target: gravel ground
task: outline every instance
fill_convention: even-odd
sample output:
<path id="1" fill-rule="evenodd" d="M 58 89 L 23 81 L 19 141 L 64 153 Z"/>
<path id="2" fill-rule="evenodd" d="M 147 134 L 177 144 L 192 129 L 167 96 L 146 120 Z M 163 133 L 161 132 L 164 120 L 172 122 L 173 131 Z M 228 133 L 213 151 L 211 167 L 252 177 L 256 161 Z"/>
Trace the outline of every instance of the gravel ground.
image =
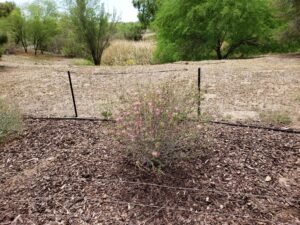
<path id="1" fill-rule="evenodd" d="M 117 115 L 117 109 L 122 103 L 118 97 L 127 93 L 136 91 L 138 84 L 157 83 L 164 81 L 178 83 L 187 90 L 197 82 L 197 68 L 202 67 L 202 89 L 205 94 L 202 104 L 202 111 L 216 119 L 252 121 L 262 121 L 262 115 L 285 115 L 292 120 L 291 127 L 300 129 L 300 57 L 296 55 L 284 56 L 267 56 L 260 58 L 240 60 L 217 61 L 183 62 L 161 65 L 114 67 L 74 66 L 74 60 L 70 59 L 49 57 L 3 56 L 0 69 L 0 97 L 13 102 L 21 108 L 25 114 L 36 116 L 73 116 L 72 104 L 68 82 L 67 71 L 71 70 L 72 74 L 79 115 L 86 117 L 99 117 L 103 111 L 111 110 Z"/>
<path id="2" fill-rule="evenodd" d="M 299 173 L 300 135 L 296 135 L 255 129 L 203 124 L 201 128 L 203 139 L 209 139 L 213 145 L 199 145 L 199 155 L 193 159 L 185 160 L 168 169 L 161 175 L 147 174 L 136 170 L 125 157 L 124 146 L 114 138 L 115 128 L 113 123 L 41 120 L 25 120 L 24 130 L 20 136 L 0 146 L 0 224 L 28 225 L 33 224 L 83 224 L 172 225 L 183 224 L 187 225 L 212 224 L 286 224 L 293 225 L 300 224 L 300 180 Z"/>

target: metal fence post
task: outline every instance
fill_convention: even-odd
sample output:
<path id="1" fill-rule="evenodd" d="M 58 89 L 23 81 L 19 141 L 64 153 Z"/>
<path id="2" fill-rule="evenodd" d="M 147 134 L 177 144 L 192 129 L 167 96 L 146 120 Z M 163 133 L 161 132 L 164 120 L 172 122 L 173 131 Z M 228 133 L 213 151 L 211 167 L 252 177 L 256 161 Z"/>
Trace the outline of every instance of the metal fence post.
<path id="1" fill-rule="evenodd" d="M 202 115 L 201 114 L 201 68 L 198 68 L 198 110 L 197 108 L 198 116 Z"/>
<path id="2" fill-rule="evenodd" d="M 72 96 L 73 104 L 75 115 L 76 119 L 78 116 L 76 104 L 74 93 L 73 88 L 71 77 L 70 71 L 68 71 L 68 75 L 70 87 Z"/>

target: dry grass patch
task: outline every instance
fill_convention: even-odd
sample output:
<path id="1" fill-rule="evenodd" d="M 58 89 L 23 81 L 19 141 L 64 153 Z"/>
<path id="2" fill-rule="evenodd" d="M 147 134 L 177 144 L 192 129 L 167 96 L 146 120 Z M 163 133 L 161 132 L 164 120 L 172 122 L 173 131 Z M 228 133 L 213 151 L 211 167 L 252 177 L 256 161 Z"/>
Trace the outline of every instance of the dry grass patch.
<path id="1" fill-rule="evenodd" d="M 22 120 L 21 115 L 18 110 L 17 111 L 14 107 L 10 106 L 0 99 L 0 143 L 4 141 L 8 136 L 21 130 Z"/>
<path id="2" fill-rule="evenodd" d="M 80 66 L 90 66 L 94 65 L 92 61 L 85 59 L 75 59 L 72 61 L 73 65 Z"/>
<path id="3" fill-rule="evenodd" d="M 292 123 L 292 119 L 291 118 L 287 113 L 279 112 L 265 112 L 260 114 L 261 121 L 268 124 L 279 125 L 290 125 Z"/>
<path id="4" fill-rule="evenodd" d="M 148 65 L 152 63 L 152 58 L 155 46 L 154 42 L 150 41 L 143 41 L 137 42 L 131 41 L 119 40 L 113 42 L 110 47 L 105 50 L 103 55 L 102 62 L 105 65 Z"/>

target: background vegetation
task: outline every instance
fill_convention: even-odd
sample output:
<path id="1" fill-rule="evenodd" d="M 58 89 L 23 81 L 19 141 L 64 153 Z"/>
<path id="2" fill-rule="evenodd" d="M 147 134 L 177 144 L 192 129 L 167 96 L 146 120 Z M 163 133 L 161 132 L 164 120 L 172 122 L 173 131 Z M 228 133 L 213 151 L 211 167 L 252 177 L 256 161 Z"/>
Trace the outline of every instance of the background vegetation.
<path id="1" fill-rule="evenodd" d="M 146 34 L 153 33 L 154 40 L 157 45 L 154 56 L 152 60 L 153 49 L 149 50 L 148 55 L 152 54 L 151 59 L 146 61 L 150 63 L 158 63 L 171 62 L 180 60 L 223 59 L 242 57 L 247 57 L 259 54 L 283 52 L 295 52 L 300 50 L 300 0 L 263 0 L 243 1 L 227 0 L 222 1 L 204 0 L 199 1 L 193 0 L 133 0 L 132 4 L 138 11 L 139 22 L 133 23 L 125 23 L 118 21 L 118 12 L 108 12 L 101 2 L 93 0 L 69 0 L 64 10 L 59 11 L 56 2 L 52 0 L 37 0 L 21 8 L 10 2 L 0 3 L 0 46 L 10 52 L 14 52 L 15 48 L 22 47 L 27 54 L 29 50 L 35 54 L 53 53 L 71 57 L 85 58 L 100 66 L 103 55 L 110 55 L 111 59 L 114 52 L 106 53 L 111 45 L 116 46 L 126 42 L 117 41 L 114 45 L 115 40 L 125 40 L 135 42 L 143 40 Z M 136 55 L 136 49 L 124 47 L 129 51 L 125 55 Z M 126 56 L 121 64 L 130 59 L 138 63 L 135 59 Z M 111 65 L 114 60 L 104 63 Z M 144 52 L 145 46 L 140 51 Z M 145 60 L 141 60 L 144 65 Z M 143 46 L 130 44 L 136 46 Z"/>
<path id="2" fill-rule="evenodd" d="M 298 43 L 292 42 L 288 42 L 282 39 L 282 35 L 285 31 L 285 27 L 288 21 L 283 19 L 282 14 L 289 14 L 289 12 L 284 12 L 278 9 L 281 2 L 260 0 L 248 1 L 245 0 L 241 1 L 228 0 L 218 1 L 193 1 L 171 0 L 163 2 L 156 16 L 155 24 L 158 37 L 158 47 L 156 53 L 156 57 L 158 61 L 165 62 L 180 60 L 196 60 L 213 58 L 222 59 L 233 57 L 270 52 L 295 51 L 299 48 L 299 38 L 294 39 Z M 293 9 L 292 3 L 285 2 L 290 5 Z"/>

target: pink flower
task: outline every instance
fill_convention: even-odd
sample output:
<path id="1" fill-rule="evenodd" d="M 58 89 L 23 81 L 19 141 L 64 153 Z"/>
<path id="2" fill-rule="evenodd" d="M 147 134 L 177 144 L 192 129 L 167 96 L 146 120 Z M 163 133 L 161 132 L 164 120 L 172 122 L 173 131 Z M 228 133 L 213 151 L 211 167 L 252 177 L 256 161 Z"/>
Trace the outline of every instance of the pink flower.
<path id="1" fill-rule="evenodd" d="M 138 136 L 131 134 L 129 134 L 129 137 L 131 141 L 135 141 L 137 137 Z"/>
<path id="2" fill-rule="evenodd" d="M 160 115 L 162 111 L 160 110 L 162 109 L 156 108 L 155 111 L 155 115 L 158 116 Z"/>
<path id="3" fill-rule="evenodd" d="M 122 122 L 123 118 L 122 117 L 118 117 L 116 120 L 116 122 L 119 122 L 117 123 Z"/>
<path id="4" fill-rule="evenodd" d="M 140 106 L 141 104 L 141 102 L 137 101 L 132 104 L 135 106 Z"/>
<path id="5" fill-rule="evenodd" d="M 135 112 L 139 112 L 141 109 L 141 105 L 137 104 L 134 104 L 133 107 L 133 109 Z"/>
<path id="6" fill-rule="evenodd" d="M 126 112 L 125 111 L 124 116 L 126 116 L 130 115 L 130 112 Z"/>
<path id="7" fill-rule="evenodd" d="M 143 123 L 141 120 L 137 120 L 139 121 L 135 121 L 137 122 L 135 123 L 136 127 L 141 127 Z"/>
<path id="8" fill-rule="evenodd" d="M 159 95 L 163 94 L 162 93 L 162 91 L 160 90 L 156 90 L 156 93 Z"/>
<path id="9" fill-rule="evenodd" d="M 153 151 L 152 154 L 153 157 L 156 158 L 160 157 L 160 153 L 157 151 Z"/>

